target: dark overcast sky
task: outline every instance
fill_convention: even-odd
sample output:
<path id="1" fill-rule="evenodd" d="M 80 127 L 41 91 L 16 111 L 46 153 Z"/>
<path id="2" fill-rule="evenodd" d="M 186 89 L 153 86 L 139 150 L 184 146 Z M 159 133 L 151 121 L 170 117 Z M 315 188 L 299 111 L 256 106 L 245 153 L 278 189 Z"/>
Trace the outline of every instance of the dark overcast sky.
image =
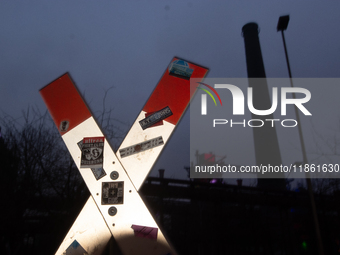
<path id="1" fill-rule="evenodd" d="M 279 16 L 289 14 L 290 20 L 288 29 L 285 33 L 293 76 L 298 77 L 339 77 L 340 41 L 339 29 L 340 19 L 339 13 L 340 1 L 244 1 L 93 1 L 0 1 L 0 115 L 8 114 L 14 117 L 20 117 L 23 110 L 30 106 L 37 106 L 43 112 L 46 108 L 38 92 L 41 88 L 64 73 L 69 72 L 81 92 L 85 94 L 85 98 L 94 113 L 101 109 L 104 91 L 114 85 L 108 96 L 107 107 L 114 107 L 114 116 L 124 122 L 132 123 L 160 78 L 172 57 L 177 56 L 210 68 L 208 78 L 223 77 L 247 77 L 244 44 L 241 34 L 242 26 L 249 22 L 257 22 L 260 28 L 260 39 L 267 77 L 288 77 L 281 35 L 275 30 Z M 155 168 L 176 169 L 166 172 L 166 177 L 184 178 L 183 165 L 189 165 L 189 116 L 186 114 Z"/>

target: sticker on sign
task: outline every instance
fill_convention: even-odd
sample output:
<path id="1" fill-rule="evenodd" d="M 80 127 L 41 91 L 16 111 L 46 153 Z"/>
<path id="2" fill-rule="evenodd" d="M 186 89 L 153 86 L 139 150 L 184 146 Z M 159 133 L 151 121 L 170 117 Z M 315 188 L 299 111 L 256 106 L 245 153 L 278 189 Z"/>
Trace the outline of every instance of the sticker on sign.
<path id="1" fill-rule="evenodd" d="M 104 137 L 88 137 L 83 139 L 82 147 L 81 160 L 80 168 L 101 168 L 103 165 L 103 159 L 104 141 Z"/>
<path id="2" fill-rule="evenodd" d="M 169 66 L 169 71 L 170 75 L 173 75 L 179 77 L 179 78 L 190 79 L 191 76 L 194 70 L 190 68 L 189 69 L 189 65 L 186 61 L 180 59 L 173 61 Z"/>
<path id="3" fill-rule="evenodd" d="M 115 204 L 123 204 L 124 186 L 124 182 L 103 182 L 102 185 L 102 205 Z"/>
<path id="4" fill-rule="evenodd" d="M 148 150 L 150 149 L 164 144 L 163 138 L 160 136 L 153 139 L 140 143 L 124 148 L 119 150 L 119 151 L 121 158 L 123 158 L 131 155 L 136 154 L 143 151 Z"/>
<path id="5" fill-rule="evenodd" d="M 173 114 L 169 107 L 168 106 L 150 115 L 144 119 L 140 121 L 139 122 L 143 130 L 151 126 L 160 121 L 165 119 Z"/>
<path id="6" fill-rule="evenodd" d="M 91 168 L 91 170 L 94 175 L 97 181 L 98 180 L 102 178 L 102 177 L 106 176 L 106 173 L 104 169 L 102 168 L 104 167 L 100 167 L 98 168 Z M 82 140 L 77 143 L 77 144 L 80 149 L 81 150 L 82 150 L 83 144 L 83 140 Z"/>

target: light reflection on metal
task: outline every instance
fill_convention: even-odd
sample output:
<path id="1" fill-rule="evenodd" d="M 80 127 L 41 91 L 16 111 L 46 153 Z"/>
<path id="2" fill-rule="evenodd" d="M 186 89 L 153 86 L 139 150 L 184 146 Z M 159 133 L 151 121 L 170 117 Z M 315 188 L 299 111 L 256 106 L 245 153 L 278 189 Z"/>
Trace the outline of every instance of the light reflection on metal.
<path id="1" fill-rule="evenodd" d="M 68 132 L 62 137 L 74 160 L 102 215 L 107 225 L 123 253 L 128 251 L 132 254 L 140 254 L 141 247 L 148 249 L 150 244 L 145 243 L 141 243 L 134 237 L 134 233 L 130 226 L 134 224 L 158 228 L 156 223 L 137 192 L 125 192 L 116 196 L 112 196 L 112 201 L 108 196 L 103 205 L 102 202 L 105 196 L 104 192 L 109 192 L 109 190 L 105 191 L 102 185 L 106 183 L 113 183 L 110 177 L 107 175 L 98 181 L 93 177 L 92 173 L 85 168 L 80 168 L 80 160 L 79 162 L 80 152 L 77 143 L 82 137 L 88 137 L 90 132 L 92 136 L 103 136 L 95 120 L 91 117 Z M 115 171 L 119 172 L 119 176 L 120 183 L 124 182 L 124 190 L 135 190 L 134 186 L 105 138 L 104 146 L 103 165 L 104 169 L 111 169 L 113 160 L 115 163 Z M 165 239 L 161 231 L 159 231 L 157 242 L 155 249 L 155 253 L 168 252 L 175 253 Z M 117 209 L 117 214 L 113 217 L 108 214 L 108 206 L 113 203 Z M 96 192 L 102 194 L 102 196 L 96 196 Z M 129 242 L 124 241 L 129 238 Z M 115 226 L 111 225 L 115 222 Z"/>
<path id="2" fill-rule="evenodd" d="M 106 175 L 99 181 L 92 175 L 88 168 L 80 168 L 80 162 L 81 152 L 77 144 L 85 137 L 97 137 L 104 136 L 67 74 L 59 78 L 54 82 L 58 89 L 47 86 L 40 91 L 56 124 L 65 119 L 71 119 L 67 131 L 63 132 L 59 129 L 61 135 L 91 193 L 91 196 L 64 240 L 56 254 L 60 255 L 71 244 L 73 239 L 77 239 L 80 245 L 84 244 L 88 253 L 93 254 L 101 254 L 103 247 L 113 235 L 123 253 L 134 254 L 144 254 L 146 249 L 149 254 L 176 254 L 165 238 L 137 192 L 159 155 L 185 110 L 192 96 L 189 89 L 190 84 L 189 80 L 172 77 L 166 72 L 147 102 L 121 146 L 124 148 L 153 139 L 161 135 L 164 143 L 145 151 L 123 159 L 115 155 L 107 141 L 104 141 L 103 168 L 112 171 L 112 166 L 119 174 L 119 181 L 124 183 L 124 200 L 123 204 L 115 204 L 118 213 L 113 217 L 108 214 L 109 204 L 102 205 L 102 182 L 112 182 L 111 177 Z M 142 119 L 165 106 L 169 106 L 174 114 L 163 121 L 163 125 L 143 130 L 139 124 Z M 150 240 L 136 237 L 132 225 L 145 227 L 157 230 L 157 242 Z M 193 76 L 204 78 L 207 72 L 206 68 L 189 63 L 193 68 Z M 65 100 L 69 93 L 77 98 L 70 100 Z M 101 240 L 93 239 L 93 236 L 100 236 Z M 187 87 L 185 94 L 181 90 Z M 93 220 L 95 214 L 99 219 Z M 85 221 L 92 224 L 84 224 Z M 84 229 L 87 225 L 91 226 Z"/>
<path id="3" fill-rule="evenodd" d="M 91 196 L 83 208 L 81 212 L 72 226 L 70 230 L 67 234 L 64 240 L 55 254 L 61 255 L 65 252 L 68 247 L 76 240 L 81 246 L 85 248 L 88 253 L 92 255 L 98 255 L 102 254 L 107 244 L 111 237 L 111 234 L 92 197 Z M 89 231 L 93 233 L 93 235 L 88 235 Z M 92 231 L 95 229 L 94 234 Z"/>

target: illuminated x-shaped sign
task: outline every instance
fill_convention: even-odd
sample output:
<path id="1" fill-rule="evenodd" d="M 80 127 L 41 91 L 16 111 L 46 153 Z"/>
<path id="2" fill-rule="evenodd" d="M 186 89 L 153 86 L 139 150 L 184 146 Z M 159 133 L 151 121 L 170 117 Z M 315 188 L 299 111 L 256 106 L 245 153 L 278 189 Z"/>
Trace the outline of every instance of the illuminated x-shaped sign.
<path id="1" fill-rule="evenodd" d="M 207 73 L 208 69 L 177 58 L 174 58 L 137 118 L 116 154 L 113 151 L 67 73 L 40 90 L 40 92 L 61 135 L 91 193 L 91 196 L 63 241 L 56 254 L 101 254 L 112 234 L 124 254 L 175 254 L 174 250 L 167 241 L 139 195 L 138 191 L 169 138 L 193 95 L 195 88 L 190 88 L 190 78 L 204 78 Z"/>

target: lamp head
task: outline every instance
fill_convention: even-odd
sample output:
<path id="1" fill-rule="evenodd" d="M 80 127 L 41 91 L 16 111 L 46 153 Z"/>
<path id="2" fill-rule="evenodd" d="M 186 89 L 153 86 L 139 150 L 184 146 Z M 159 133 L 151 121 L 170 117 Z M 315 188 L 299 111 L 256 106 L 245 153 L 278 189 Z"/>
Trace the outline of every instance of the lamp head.
<path id="1" fill-rule="evenodd" d="M 288 16 L 290 15 L 284 15 L 286 16 L 281 16 L 279 19 L 277 26 L 277 31 L 283 31 L 287 29 L 290 17 Z"/>

